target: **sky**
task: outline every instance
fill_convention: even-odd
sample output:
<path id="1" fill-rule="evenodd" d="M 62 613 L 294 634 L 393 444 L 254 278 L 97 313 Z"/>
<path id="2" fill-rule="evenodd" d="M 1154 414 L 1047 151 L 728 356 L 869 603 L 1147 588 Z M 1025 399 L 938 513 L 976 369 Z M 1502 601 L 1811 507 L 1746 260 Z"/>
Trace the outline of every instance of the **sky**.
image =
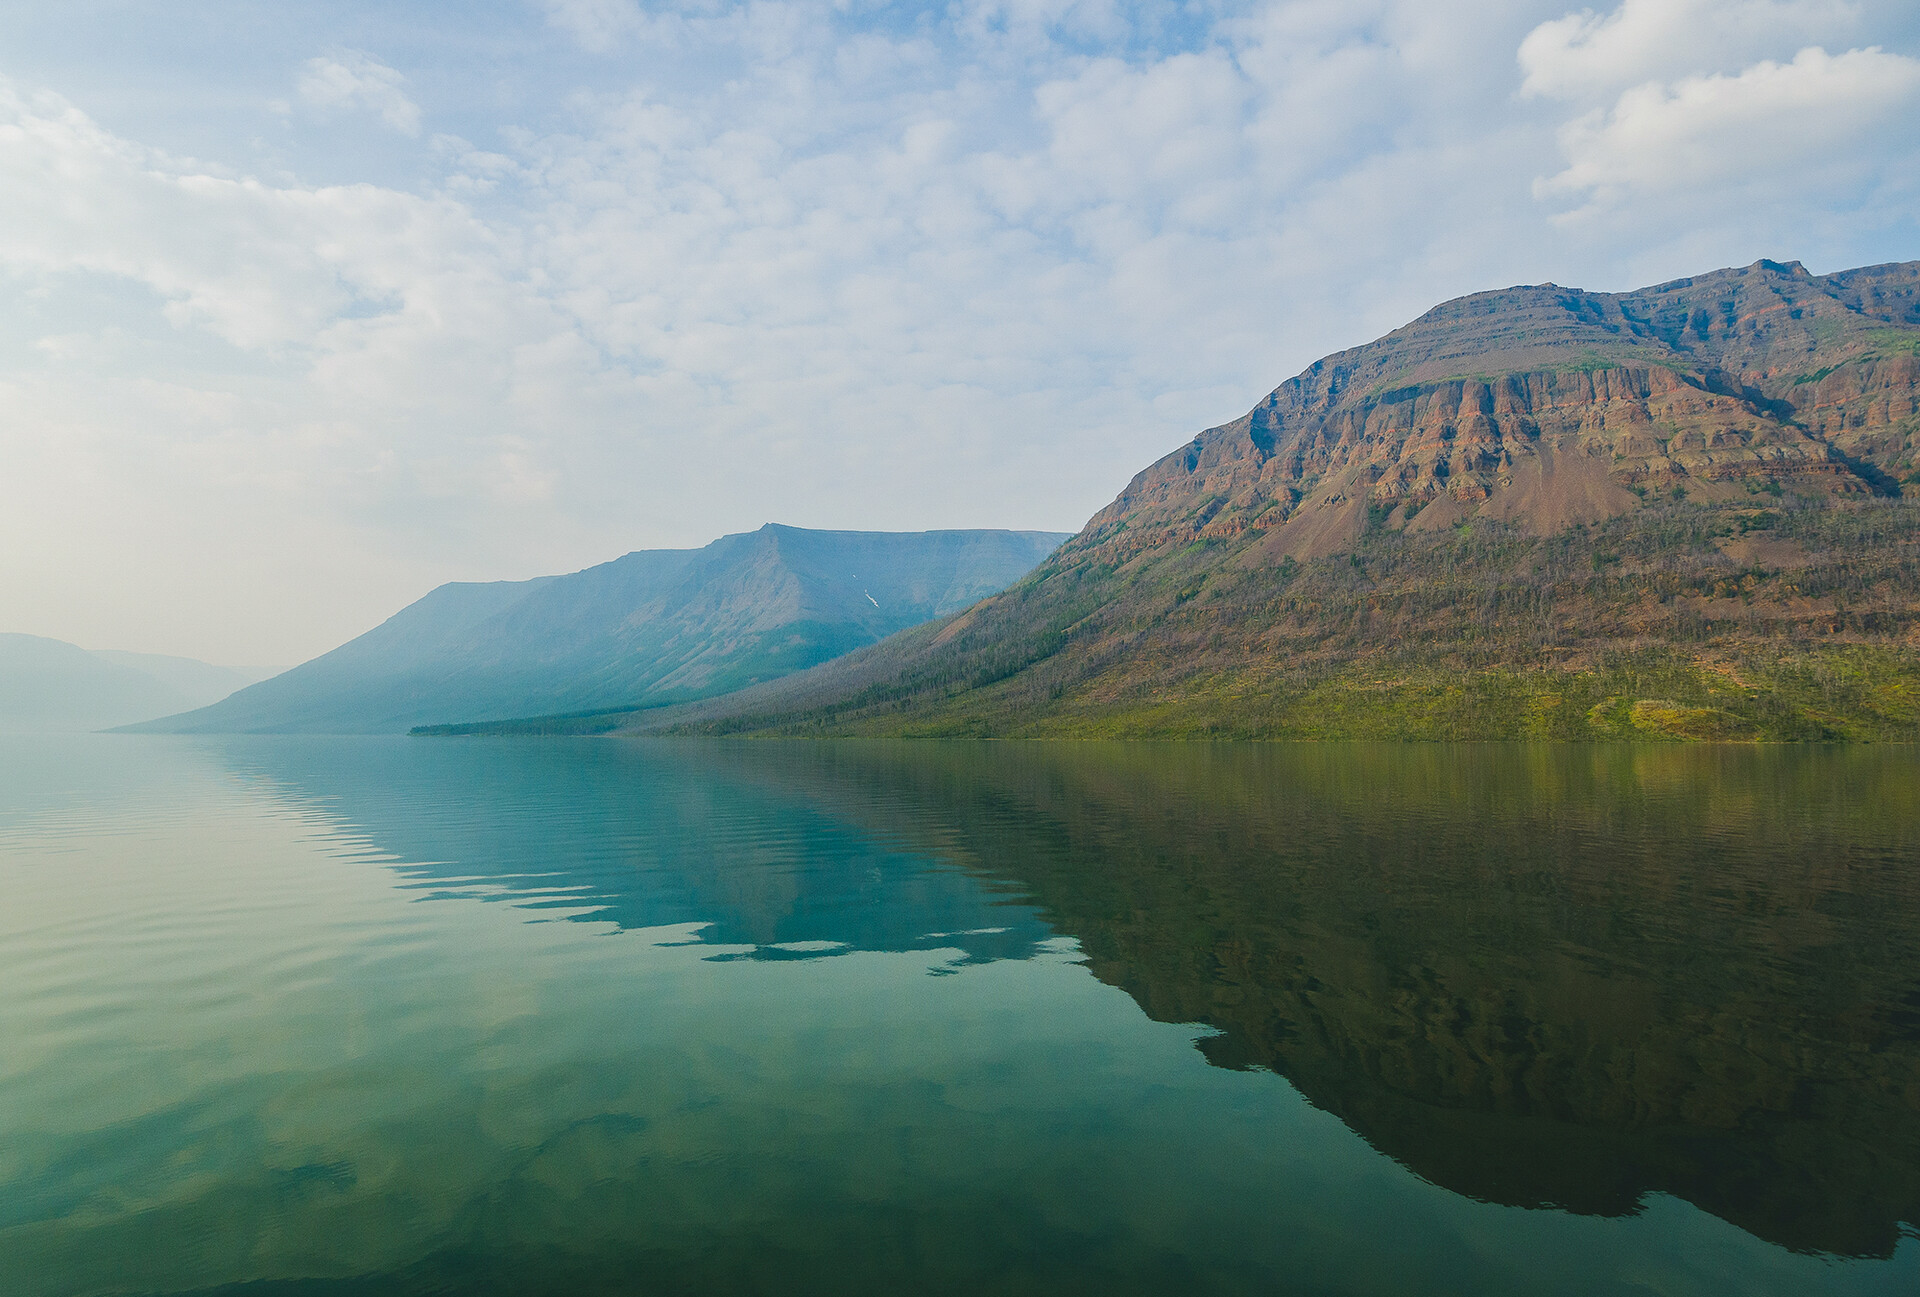
<path id="1" fill-rule="evenodd" d="M 1322 354 L 1368 341 L 1451 296 L 1542 281 L 1617 291 L 1767 257 L 1827 270 L 1920 257 L 1920 7 L 1907 0 L 1629 0 L 1589 9 L 1514 0 L 1215 1 L 979 0 L 893 5 L 833 0 L 315 0 L 305 3 L 0 2 L 0 630 L 227 663 L 293 664 L 353 637 L 443 581 L 516 579 L 579 568 L 639 548 L 694 546 L 769 522 L 844 529 L 1077 528 L 1139 470 L 1204 428 L 1232 419 Z"/>

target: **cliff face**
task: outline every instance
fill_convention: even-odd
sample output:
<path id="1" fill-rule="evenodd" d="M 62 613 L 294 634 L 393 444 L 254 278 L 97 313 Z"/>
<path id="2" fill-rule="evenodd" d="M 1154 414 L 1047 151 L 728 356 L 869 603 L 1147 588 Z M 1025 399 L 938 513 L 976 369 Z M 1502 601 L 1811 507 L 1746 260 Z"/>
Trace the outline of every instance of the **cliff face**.
<path id="1" fill-rule="evenodd" d="M 1590 293 L 1547 285 L 1479 294 L 1445 304 L 1374 343 L 1328 357 L 1282 385 L 1245 416 L 1209 430 L 1142 472 L 1069 548 L 1127 556 L 1168 543 L 1265 533 L 1253 561 L 1336 553 L 1382 515 L 1387 526 L 1434 531 L 1478 516 L 1515 522 L 1539 534 L 1631 511 L 1653 494 L 1726 502 L 1765 488 L 1858 497 L 1893 492 L 1913 469 L 1914 438 L 1920 421 L 1920 262 L 1814 277 L 1798 265 L 1763 263 L 1627 294 Z"/>

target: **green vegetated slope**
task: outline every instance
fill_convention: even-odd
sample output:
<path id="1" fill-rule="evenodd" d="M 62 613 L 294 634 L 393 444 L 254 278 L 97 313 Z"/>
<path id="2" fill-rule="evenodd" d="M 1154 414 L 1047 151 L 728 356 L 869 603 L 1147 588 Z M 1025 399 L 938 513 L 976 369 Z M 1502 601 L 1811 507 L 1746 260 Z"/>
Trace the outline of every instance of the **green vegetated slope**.
<path id="1" fill-rule="evenodd" d="M 1207 431 L 1137 476 L 1117 500 L 1024 581 L 953 619 L 918 629 L 781 683 L 694 708 L 528 728 L 820 734 L 1461 738 L 1902 739 L 1920 738 L 1920 262 L 1814 277 L 1799 266 L 1765 262 L 1622 295 L 1530 286 L 1459 299 L 1372 344 L 1319 361 L 1237 421 Z"/>
<path id="2" fill-rule="evenodd" d="M 158 732 L 403 732 L 413 726 L 465 719 L 489 720 L 533 713 L 655 705 L 723 693 L 797 671 L 974 602 L 1021 577 L 1065 538 L 1057 533 L 974 530 L 915 533 L 828 532 L 769 525 L 755 532 L 727 536 L 699 550 L 643 550 L 578 573 L 523 582 L 446 584 L 346 645 L 204 709 L 137 727 Z"/>

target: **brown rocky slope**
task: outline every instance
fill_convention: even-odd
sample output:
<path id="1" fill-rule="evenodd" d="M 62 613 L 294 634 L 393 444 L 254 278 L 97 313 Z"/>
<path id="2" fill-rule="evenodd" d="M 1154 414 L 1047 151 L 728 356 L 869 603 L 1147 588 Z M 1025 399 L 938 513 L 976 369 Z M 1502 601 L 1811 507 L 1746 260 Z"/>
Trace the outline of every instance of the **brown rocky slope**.
<path id="1" fill-rule="evenodd" d="M 1913 441 L 1920 419 L 1920 262 L 1813 277 L 1800 266 L 1765 263 L 1615 296 L 1541 285 L 1481 294 L 1447 303 L 1374 343 L 1326 358 L 1280 387 L 1239 420 L 1208 430 L 1137 476 L 1115 502 L 1091 521 L 1076 543 L 1128 552 L 1194 537 L 1266 533 L 1255 560 L 1304 559 L 1340 550 L 1360 537 L 1370 508 L 1390 510 L 1386 524 L 1430 532 L 1474 517 L 1512 521 L 1539 533 L 1629 512 L 1649 493 L 1680 487 L 1703 502 L 1739 500 L 1756 481 L 1844 497 L 1885 493 L 1914 470 Z"/>
<path id="2" fill-rule="evenodd" d="M 1235 421 L 1205 431 L 1146 470 L 1028 579 L 950 620 L 920 628 L 781 683 L 694 708 L 522 726 L 536 730 L 683 727 L 710 732 L 1421 737 L 1920 738 L 1920 261 L 1812 276 L 1801 265 L 1763 262 L 1624 294 L 1523 286 L 1450 301 L 1377 341 L 1318 361 Z"/>

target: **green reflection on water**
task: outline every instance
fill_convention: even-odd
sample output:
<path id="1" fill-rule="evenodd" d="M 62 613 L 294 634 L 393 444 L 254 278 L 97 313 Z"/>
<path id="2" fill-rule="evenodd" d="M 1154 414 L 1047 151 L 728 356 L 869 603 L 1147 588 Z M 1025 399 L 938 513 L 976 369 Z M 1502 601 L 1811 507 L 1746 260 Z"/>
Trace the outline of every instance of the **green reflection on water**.
<path id="1" fill-rule="evenodd" d="M 316 740 L 191 744 L 100 739 L 8 751 L 0 795 L 0 1292 L 86 1292 L 746 1291 L 1909 1292 L 1920 1150 L 1920 883 L 1914 875 L 1919 762 L 1907 751 L 898 744 L 451 744 Z"/>

